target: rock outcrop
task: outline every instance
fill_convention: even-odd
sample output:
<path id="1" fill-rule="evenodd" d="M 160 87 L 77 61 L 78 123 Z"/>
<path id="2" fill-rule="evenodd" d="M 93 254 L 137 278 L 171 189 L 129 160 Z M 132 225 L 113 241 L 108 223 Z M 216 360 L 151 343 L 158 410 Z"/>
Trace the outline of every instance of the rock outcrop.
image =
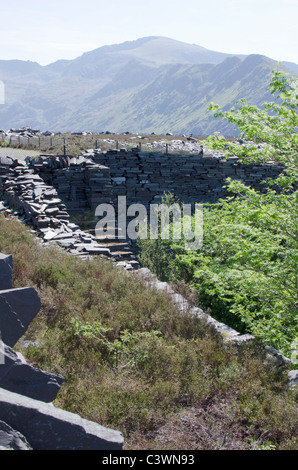
<path id="1" fill-rule="evenodd" d="M 13 263 L 12 256 L 8 256 L 3 254 L 0 254 L 0 290 L 9 289 L 13 288 Z"/>

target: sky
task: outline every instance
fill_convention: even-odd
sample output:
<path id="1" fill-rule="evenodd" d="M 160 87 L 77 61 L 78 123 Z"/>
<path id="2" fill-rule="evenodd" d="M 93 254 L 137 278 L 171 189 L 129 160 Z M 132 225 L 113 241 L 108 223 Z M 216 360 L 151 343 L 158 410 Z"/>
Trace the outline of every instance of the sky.
<path id="1" fill-rule="evenodd" d="M 0 60 L 18 59 L 35 61 L 42 65 L 46 65 L 60 59 L 74 59 L 83 53 L 105 45 L 116 44 L 148 36 L 162 36 L 197 45 L 220 52 L 248 55 L 254 53 L 265 55 L 279 61 L 289 61 L 298 63 L 298 0 L 146 0 L 58 0 L 15 0 L 11 3 L 4 0 L 0 0 Z"/>

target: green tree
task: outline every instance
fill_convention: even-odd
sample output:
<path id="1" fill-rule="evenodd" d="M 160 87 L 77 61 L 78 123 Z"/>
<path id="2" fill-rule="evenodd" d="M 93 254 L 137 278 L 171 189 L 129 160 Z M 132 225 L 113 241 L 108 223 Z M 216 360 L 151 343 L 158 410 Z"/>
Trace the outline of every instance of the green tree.
<path id="1" fill-rule="evenodd" d="M 212 103 L 209 108 L 215 115 L 237 125 L 244 143 L 230 142 L 217 133 L 206 140 L 209 147 L 222 151 L 227 156 L 236 156 L 244 163 L 274 161 L 282 165 L 284 170 L 276 180 L 266 180 L 267 191 L 260 193 L 238 181 L 227 180 L 227 187 L 232 196 L 213 205 L 205 205 L 204 216 L 204 245 L 199 251 L 193 252 L 185 250 L 182 242 L 168 241 L 167 249 L 171 248 L 175 261 L 174 266 L 167 266 L 172 279 L 183 280 L 196 287 L 200 306 L 204 308 L 211 308 L 212 315 L 244 332 L 248 331 L 290 356 L 293 342 L 297 340 L 298 304 L 298 152 L 297 81 L 280 72 L 272 72 L 271 91 L 275 98 L 273 102 L 265 103 L 262 109 L 248 104 L 244 100 L 238 101 L 230 111 L 223 112 L 218 105 Z M 163 273 L 167 272 L 167 267 L 163 267 Z"/>

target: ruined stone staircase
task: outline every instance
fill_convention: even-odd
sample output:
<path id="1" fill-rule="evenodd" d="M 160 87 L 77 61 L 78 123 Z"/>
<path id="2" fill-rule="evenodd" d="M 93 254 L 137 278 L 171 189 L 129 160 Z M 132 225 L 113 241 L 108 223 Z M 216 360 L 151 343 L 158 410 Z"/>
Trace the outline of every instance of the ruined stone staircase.
<path id="1" fill-rule="evenodd" d="M 52 186 L 48 184 L 30 168 L 25 165 L 19 165 L 17 161 L 3 169 L 0 161 L 0 196 L 5 201 L 1 204 L 0 210 L 16 216 L 22 221 L 29 224 L 34 228 L 44 244 L 56 244 L 73 255 L 82 258 L 101 256 L 108 258 L 127 270 L 139 269 L 139 264 L 128 242 L 118 239 L 118 237 L 110 238 L 96 236 L 95 227 L 86 231 L 81 229 L 78 225 L 71 223 L 69 214 L 66 206 L 59 196 L 57 190 Z M 120 233 L 116 231 L 117 236 Z"/>

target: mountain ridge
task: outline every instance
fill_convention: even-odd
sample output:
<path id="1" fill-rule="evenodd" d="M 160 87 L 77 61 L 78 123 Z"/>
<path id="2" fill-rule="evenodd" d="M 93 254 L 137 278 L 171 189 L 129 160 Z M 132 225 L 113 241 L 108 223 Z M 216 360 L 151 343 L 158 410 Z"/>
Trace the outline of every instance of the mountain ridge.
<path id="1" fill-rule="evenodd" d="M 14 127 L 28 125 L 37 128 L 65 131 L 75 131 L 88 130 L 96 132 L 107 128 L 119 132 L 130 130 L 134 132 L 183 132 L 207 134 L 221 129 L 226 133 L 232 132 L 231 127 L 224 127 L 207 112 L 207 107 L 211 100 L 226 108 L 233 105 L 235 100 L 245 97 L 253 104 L 260 105 L 268 95 L 268 87 L 272 70 L 278 67 L 277 62 L 265 56 L 254 54 L 247 56 L 227 54 L 209 50 L 197 45 L 192 45 L 171 39 L 157 36 L 151 36 L 115 45 L 101 47 L 85 53 L 73 60 L 60 60 L 46 66 L 42 66 L 35 62 L 25 61 L 0 61 L 0 79 L 4 81 L 6 86 L 6 104 L 0 106 L 0 128 Z M 292 70 L 298 69 L 298 65 L 292 63 Z"/>

